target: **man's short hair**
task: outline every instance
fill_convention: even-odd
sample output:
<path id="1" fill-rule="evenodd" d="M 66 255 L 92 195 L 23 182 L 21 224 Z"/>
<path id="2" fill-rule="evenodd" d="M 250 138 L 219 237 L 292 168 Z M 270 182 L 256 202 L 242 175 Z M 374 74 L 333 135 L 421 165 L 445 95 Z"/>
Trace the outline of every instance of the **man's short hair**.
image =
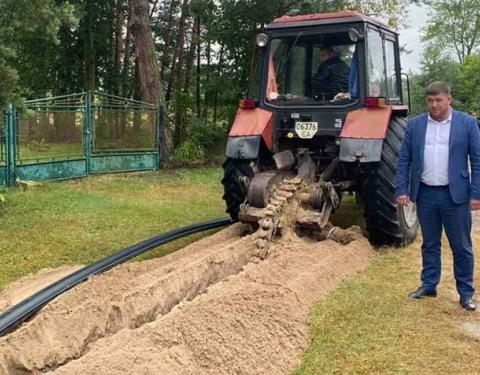
<path id="1" fill-rule="evenodd" d="M 333 46 L 329 44 L 324 44 L 320 46 L 321 51 L 322 50 L 325 50 L 331 52 L 333 52 Z"/>
<path id="2" fill-rule="evenodd" d="M 338 48 L 335 47 L 329 44 L 325 44 L 321 46 L 320 49 L 321 50 L 327 51 L 336 54 L 334 55 L 338 55 Z"/>
<path id="3" fill-rule="evenodd" d="M 436 81 L 434 82 L 429 84 L 425 90 L 425 96 L 437 95 L 442 94 L 451 95 L 451 90 L 449 85 L 441 81 Z"/>
<path id="4" fill-rule="evenodd" d="M 321 51 L 326 51 L 334 54 L 335 56 L 340 57 L 340 50 L 337 46 L 333 46 L 330 44 L 323 44 L 320 48 Z"/>

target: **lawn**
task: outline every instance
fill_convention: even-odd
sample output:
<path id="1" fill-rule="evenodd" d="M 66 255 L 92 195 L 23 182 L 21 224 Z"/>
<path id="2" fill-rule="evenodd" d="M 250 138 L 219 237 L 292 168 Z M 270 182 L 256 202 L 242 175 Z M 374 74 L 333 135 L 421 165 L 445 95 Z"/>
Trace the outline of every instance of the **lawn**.
<path id="1" fill-rule="evenodd" d="M 29 273 L 33 273 L 41 269 L 69 265 L 87 264 L 126 246 L 147 238 L 184 225 L 225 216 L 221 184 L 221 170 L 217 168 L 205 168 L 194 170 L 163 171 L 156 173 L 99 176 L 65 182 L 49 183 L 25 192 L 10 190 L 5 194 L 6 204 L 0 205 L 0 291 L 8 284 Z M 191 241 L 191 237 L 169 244 L 147 256 L 155 256 L 173 251 Z"/>

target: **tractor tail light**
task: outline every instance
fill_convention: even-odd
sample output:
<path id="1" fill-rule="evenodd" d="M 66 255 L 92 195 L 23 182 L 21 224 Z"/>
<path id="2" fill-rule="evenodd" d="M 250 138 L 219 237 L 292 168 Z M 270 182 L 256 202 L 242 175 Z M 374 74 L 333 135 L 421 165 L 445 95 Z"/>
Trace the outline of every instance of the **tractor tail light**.
<path id="1" fill-rule="evenodd" d="M 252 109 L 256 108 L 257 105 L 256 100 L 252 99 L 241 99 L 239 102 L 239 107 L 242 109 Z"/>
<path id="2" fill-rule="evenodd" d="M 368 108 L 384 108 L 388 107 L 388 99 L 384 97 L 369 97 L 365 98 L 365 107 Z"/>

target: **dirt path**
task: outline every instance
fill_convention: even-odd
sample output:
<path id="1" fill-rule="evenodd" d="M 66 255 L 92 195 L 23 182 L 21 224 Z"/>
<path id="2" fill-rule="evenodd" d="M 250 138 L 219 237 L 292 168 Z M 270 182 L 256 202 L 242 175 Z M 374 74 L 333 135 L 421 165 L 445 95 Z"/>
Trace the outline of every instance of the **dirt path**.
<path id="1" fill-rule="evenodd" d="M 266 261 L 259 258 L 251 236 L 244 236 L 245 226 L 236 225 L 163 258 L 120 266 L 104 275 L 95 277 L 54 301 L 33 319 L 8 336 L 0 340 L 0 374 L 34 374 L 38 373 L 73 374 L 285 374 L 295 367 L 309 341 L 307 319 L 310 306 L 344 279 L 365 268 L 373 256 L 370 246 L 363 237 L 344 247 L 332 241 L 317 242 L 301 239 L 289 232 L 273 246 Z"/>

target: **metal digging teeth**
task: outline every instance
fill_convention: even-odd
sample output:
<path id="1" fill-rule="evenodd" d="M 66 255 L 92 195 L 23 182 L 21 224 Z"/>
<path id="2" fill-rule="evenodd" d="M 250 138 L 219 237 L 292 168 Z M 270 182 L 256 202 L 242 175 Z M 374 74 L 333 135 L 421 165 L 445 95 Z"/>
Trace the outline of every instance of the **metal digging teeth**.
<path id="1" fill-rule="evenodd" d="M 272 194 L 266 207 L 263 212 L 264 216 L 259 222 L 259 228 L 257 232 L 257 237 L 255 241 L 257 248 L 264 249 L 272 238 L 279 224 L 279 215 L 289 198 L 293 196 L 295 191 L 301 186 L 302 180 L 300 177 L 295 177 L 290 179 L 285 179 L 276 191 Z"/>

